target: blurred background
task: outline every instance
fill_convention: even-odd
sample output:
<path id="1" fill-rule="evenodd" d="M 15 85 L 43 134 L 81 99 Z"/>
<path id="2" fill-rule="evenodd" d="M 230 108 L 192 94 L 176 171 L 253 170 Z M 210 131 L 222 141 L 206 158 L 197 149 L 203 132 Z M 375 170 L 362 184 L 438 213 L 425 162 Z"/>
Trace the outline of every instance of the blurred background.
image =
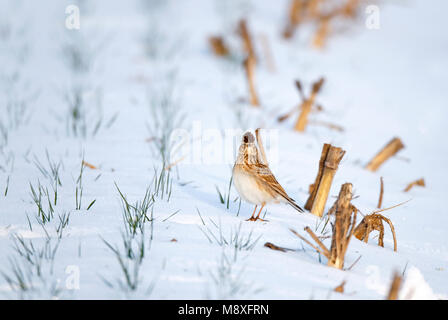
<path id="1" fill-rule="evenodd" d="M 243 131 L 262 128 L 274 174 L 297 203 L 304 204 L 315 176 L 323 143 L 331 143 L 348 151 L 335 178 L 327 207 L 331 206 L 342 182 L 354 183 L 359 208 L 371 213 L 378 199 L 379 177 L 385 177 L 385 206 L 414 199 L 390 214 L 396 226 L 401 253 L 391 253 L 392 239 L 386 240 L 387 254 L 376 247 L 357 244 L 349 257 L 353 262 L 361 253 L 364 257 L 350 275 L 349 288 L 353 296 L 339 295 L 334 298 L 383 298 L 393 270 L 416 266 L 414 282 L 425 287 L 423 298 L 446 298 L 448 258 L 445 207 L 448 147 L 444 140 L 447 115 L 448 25 L 445 17 L 448 7 L 447 1 L 305 0 L 258 1 L 252 0 L 141 0 L 121 1 L 101 0 L 45 1 L 0 0 L 0 257 L 19 262 L 5 267 L 1 291 L 8 297 L 34 297 L 116 298 L 136 291 L 138 281 L 108 285 L 123 276 L 114 252 L 102 240 L 118 247 L 123 230 L 122 201 L 144 203 L 146 189 L 164 180 L 157 204 L 151 263 L 146 259 L 145 275 L 159 274 L 159 285 L 150 298 L 230 298 L 233 284 L 208 277 L 208 270 L 219 273 L 225 266 L 216 253 L 221 245 L 211 244 L 198 228 L 204 228 L 202 217 L 231 228 L 250 213 L 250 205 L 242 202 L 231 186 L 231 169 Z M 289 299 L 328 298 L 328 292 L 347 276 L 319 264 L 315 252 L 300 252 L 297 257 L 278 257 L 264 251 L 262 239 L 243 265 L 254 272 L 246 279 L 259 283 L 266 290 L 239 290 L 236 297 Z M 33 280 L 41 278 L 21 254 L 20 239 L 65 248 L 49 259 L 43 283 L 54 289 L 54 283 L 65 284 L 67 265 L 80 267 L 81 290 L 17 290 L 19 280 L 10 275 L 20 269 Z M 267 226 L 245 226 L 242 231 L 291 247 L 298 247 L 297 240 L 290 237 L 286 228 L 320 224 L 313 216 L 296 216 L 283 207 L 273 207 L 265 213 L 274 223 Z M 404 147 L 376 172 L 367 171 L 364 166 L 394 137 L 400 138 Z M 366 268 L 373 265 L 379 268 L 378 285 L 368 287 Z M 410 182 L 423 177 L 427 186 L 402 192 Z M 144 264 L 129 257 L 131 266 Z M 145 289 L 153 276 L 145 276 Z M 273 261 L 271 265 L 260 265 L 260 261 Z M 137 297 L 149 297 L 141 291 Z"/>

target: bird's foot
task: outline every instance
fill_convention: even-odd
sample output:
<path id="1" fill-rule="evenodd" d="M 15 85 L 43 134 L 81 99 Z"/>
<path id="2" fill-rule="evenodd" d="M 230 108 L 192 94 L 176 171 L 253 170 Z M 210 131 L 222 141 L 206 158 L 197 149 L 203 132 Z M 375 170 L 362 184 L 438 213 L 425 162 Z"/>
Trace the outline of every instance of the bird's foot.
<path id="1" fill-rule="evenodd" d="M 265 220 L 261 218 L 257 217 L 252 217 L 246 220 L 247 221 L 255 221 L 253 222 L 260 220 L 258 221 L 264 222 L 268 222 L 268 220 Z"/>

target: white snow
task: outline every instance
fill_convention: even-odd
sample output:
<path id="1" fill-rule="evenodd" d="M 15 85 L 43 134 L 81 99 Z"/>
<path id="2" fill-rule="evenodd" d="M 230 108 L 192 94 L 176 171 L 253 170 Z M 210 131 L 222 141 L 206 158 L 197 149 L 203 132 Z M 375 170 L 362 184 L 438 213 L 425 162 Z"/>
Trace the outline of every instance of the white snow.
<path id="1" fill-rule="evenodd" d="M 446 0 L 428 2 L 421 0 L 379 2 L 381 25 L 379 30 L 366 29 L 364 13 L 343 32 L 333 35 L 322 52 L 310 46 L 310 27 L 303 28 L 291 42 L 280 37 L 289 1 L 220 0 L 162 1 L 106 1 L 79 0 L 81 29 L 67 31 L 65 7 L 74 1 L 24 1 L 0 0 L 0 123 L 8 123 L 8 142 L 0 141 L 0 272 L 12 276 L 12 260 L 28 266 L 13 248 L 13 235 L 19 235 L 39 249 L 57 246 L 57 226 L 64 213 L 70 213 L 69 223 L 64 230 L 53 262 L 43 261 L 43 284 L 36 278 L 38 289 L 21 296 L 0 276 L 0 297 L 9 298 L 117 299 L 122 298 L 170 299 L 237 298 L 260 299 L 385 299 L 394 271 L 405 274 L 400 298 L 423 299 L 446 299 L 448 295 L 448 243 L 446 201 L 448 146 L 445 142 L 448 82 Z M 352 182 L 357 198 L 352 202 L 365 214 L 375 211 L 378 198 L 380 176 L 385 180 L 384 208 L 411 199 L 404 205 L 383 213 L 394 223 L 398 241 L 398 252 L 394 252 L 391 232 L 386 225 L 385 248 L 378 247 L 374 234 L 367 245 L 353 238 L 346 254 L 346 269 L 362 256 L 349 271 L 326 267 L 326 260 L 290 232 L 290 227 L 304 235 L 304 226 L 322 232 L 324 221 L 308 213 L 300 214 L 287 205 L 267 205 L 266 223 L 245 221 L 254 209 L 244 201 L 239 208 L 236 190 L 232 188 L 228 210 L 220 201 L 216 188 L 226 197 L 238 140 L 231 133 L 262 127 L 271 168 L 289 195 L 302 207 L 307 199 L 309 186 L 314 180 L 323 143 L 330 143 L 347 151 L 333 182 L 327 209 L 332 205 L 342 183 Z M 170 199 L 155 199 L 153 231 L 149 222 L 145 223 L 145 251 L 135 291 L 122 289 L 117 282 L 125 280 L 116 257 L 105 241 L 121 249 L 124 228 L 120 198 L 115 182 L 131 204 L 143 199 L 147 186 L 151 186 L 155 167 L 161 169 L 160 157 L 153 149 L 154 118 L 149 102 L 162 98 L 171 86 L 178 122 L 165 124 L 188 133 L 188 139 L 171 160 L 181 160 L 171 171 L 173 186 Z M 292 131 L 296 116 L 280 124 L 275 119 L 301 102 L 293 81 L 300 78 L 306 90 L 322 75 L 327 80 L 317 99 L 325 111 L 311 114 L 312 120 L 329 122 L 344 126 L 344 133 L 311 124 L 303 134 Z M 248 93 L 241 58 L 241 44 L 234 31 L 238 19 L 246 13 L 260 61 L 254 77 L 262 108 L 256 109 L 243 101 Z M 54 218 L 45 225 L 51 241 L 37 221 L 29 183 L 36 189 L 39 181 L 52 195 L 52 181 L 39 170 L 37 161 L 48 170 L 47 151 L 53 163 L 61 163 L 57 202 Z M 75 86 L 83 86 L 87 137 L 73 136 L 67 101 Z M 372 174 L 363 167 L 394 135 L 401 138 L 406 148 Z M 206 37 L 216 34 L 223 35 L 236 55 L 226 62 L 212 55 Z M 242 239 L 258 240 L 252 249 L 235 252 L 231 245 L 219 245 L 220 233 L 228 242 L 241 226 Z M 76 189 L 82 158 L 99 169 L 83 168 L 81 210 L 76 210 Z M 90 68 L 74 71 L 68 61 L 77 50 L 90 59 Z M 21 122 L 10 121 L 7 104 L 24 99 L 26 111 L 17 113 Z M 276 71 L 269 71 L 263 52 L 262 34 L 269 40 Z M 408 183 L 423 176 L 427 187 L 416 187 L 406 194 L 402 191 Z M 263 247 L 265 241 L 294 250 L 283 253 Z M 345 294 L 332 291 L 345 280 Z M 91 133 L 100 118 L 101 124 L 95 137 Z M 71 280 L 79 281 L 79 289 L 70 287 Z M 52 283 L 61 288 L 60 292 L 51 291 Z"/>

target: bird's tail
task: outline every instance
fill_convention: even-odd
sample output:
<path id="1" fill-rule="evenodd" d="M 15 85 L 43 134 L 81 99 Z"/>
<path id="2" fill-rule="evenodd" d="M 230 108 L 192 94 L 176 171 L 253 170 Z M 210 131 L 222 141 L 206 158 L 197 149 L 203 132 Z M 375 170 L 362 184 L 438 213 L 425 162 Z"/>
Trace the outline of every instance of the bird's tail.
<path id="1" fill-rule="evenodd" d="M 287 199 L 288 204 L 290 204 L 293 208 L 302 213 L 303 212 L 305 211 L 300 207 L 300 206 L 296 204 L 295 200 L 291 198 L 287 198 L 286 201 Z"/>

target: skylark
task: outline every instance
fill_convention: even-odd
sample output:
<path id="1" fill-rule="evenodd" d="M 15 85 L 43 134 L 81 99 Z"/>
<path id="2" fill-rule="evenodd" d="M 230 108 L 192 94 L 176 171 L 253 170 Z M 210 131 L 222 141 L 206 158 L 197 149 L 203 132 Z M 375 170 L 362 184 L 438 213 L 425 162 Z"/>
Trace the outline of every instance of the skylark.
<path id="1" fill-rule="evenodd" d="M 248 221 L 264 220 L 260 218 L 261 211 L 267 203 L 273 202 L 276 203 L 286 203 L 290 205 L 298 211 L 303 213 L 303 209 L 294 202 L 296 201 L 289 197 L 283 188 L 278 182 L 272 173 L 267 164 L 263 163 L 262 158 L 255 142 L 254 136 L 249 131 L 243 135 L 242 142 L 239 148 L 239 154 L 233 168 L 233 182 L 241 198 L 246 201 L 255 205 L 253 213 L 251 217 Z M 257 208 L 260 204 L 261 206 L 257 216 L 254 216 Z"/>

